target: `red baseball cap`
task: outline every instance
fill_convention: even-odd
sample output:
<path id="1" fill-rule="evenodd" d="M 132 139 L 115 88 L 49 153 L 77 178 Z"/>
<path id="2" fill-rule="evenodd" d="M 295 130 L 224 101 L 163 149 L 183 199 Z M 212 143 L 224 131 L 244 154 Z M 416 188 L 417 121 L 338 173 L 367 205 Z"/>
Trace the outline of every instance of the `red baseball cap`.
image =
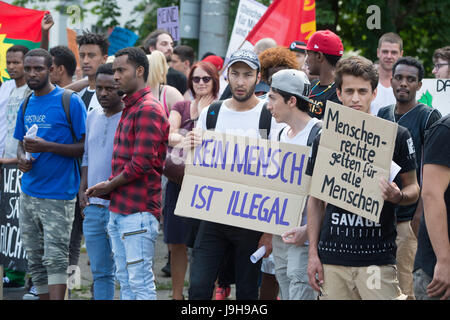
<path id="1" fill-rule="evenodd" d="M 341 39 L 336 34 L 329 30 L 320 30 L 316 32 L 309 38 L 306 49 L 309 50 L 326 54 L 338 56 L 342 56 L 344 48 Z"/>
<path id="2" fill-rule="evenodd" d="M 207 62 L 209 62 L 213 64 L 217 69 L 219 71 L 222 69 L 224 61 L 223 60 L 221 57 L 214 55 L 210 55 L 203 59 L 202 61 Z"/>

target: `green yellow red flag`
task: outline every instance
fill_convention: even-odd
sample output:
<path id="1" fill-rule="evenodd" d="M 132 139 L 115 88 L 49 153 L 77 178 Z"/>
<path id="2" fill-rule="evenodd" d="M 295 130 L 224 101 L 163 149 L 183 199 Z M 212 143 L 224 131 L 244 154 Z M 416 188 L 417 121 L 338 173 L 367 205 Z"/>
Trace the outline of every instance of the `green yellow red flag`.
<path id="1" fill-rule="evenodd" d="M 0 1 L 0 74 L 1 82 L 10 79 L 6 69 L 6 51 L 12 46 L 18 44 L 23 45 L 31 49 L 40 47 L 42 33 L 41 28 L 41 22 L 44 16 L 49 11 L 40 11 L 16 6 Z"/>

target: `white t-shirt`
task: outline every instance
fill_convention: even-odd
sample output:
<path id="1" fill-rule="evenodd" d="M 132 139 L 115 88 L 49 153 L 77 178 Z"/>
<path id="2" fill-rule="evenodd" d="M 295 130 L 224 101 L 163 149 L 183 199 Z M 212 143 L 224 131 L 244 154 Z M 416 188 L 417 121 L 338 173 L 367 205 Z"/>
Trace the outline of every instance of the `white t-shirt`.
<path id="1" fill-rule="evenodd" d="M 4 150 L 2 154 L 2 157 L 10 159 L 17 157 L 17 152 L 18 140 L 14 139 L 14 134 L 18 112 L 19 108 L 23 101 L 32 91 L 27 84 L 25 84 L 18 88 L 14 88 L 11 92 L 10 96 L 7 103 L 6 110 L 6 133 L 5 137 Z"/>
<path id="2" fill-rule="evenodd" d="M 384 87 L 379 81 L 377 88 L 377 93 L 376 98 L 372 101 L 370 110 L 372 114 L 376 116 L 381 108 L 389 105 L 396 104 L 396 99 L 394 95 L 392 87 Z"/>
<path id="3" fill-rule="evenodd" d="M 230 100 L 225 100 L 222 104 L 217 120 L 215 131 L 217 132 L 230 134 L 240 136 L 245 136 L 259 138 L 259 122 L 261 111 L 265 101 L 261 100 L 255 107 L 250 110 L 244 111 L 236 111 L 231 109 L 226 105 Z M 274 118 L 272 117 L 269 139 L 272 137 L 277 137 L 279 132 L 285 125 L 284 123 L 278 124 Z M 207 131 L 206 120 L 209 107 L 207 107 L 202 110 L 196 127 Z"/>
<path id="4" fill-rule="evenodd" d="M 7 129 L 6 124 L 6 109 L 9 98 L 12 91 L 16 87 L 15 80 L 9 80 L 3 82 L 0 88 L 0 157 L 4 152 L 4 147 Z"/>

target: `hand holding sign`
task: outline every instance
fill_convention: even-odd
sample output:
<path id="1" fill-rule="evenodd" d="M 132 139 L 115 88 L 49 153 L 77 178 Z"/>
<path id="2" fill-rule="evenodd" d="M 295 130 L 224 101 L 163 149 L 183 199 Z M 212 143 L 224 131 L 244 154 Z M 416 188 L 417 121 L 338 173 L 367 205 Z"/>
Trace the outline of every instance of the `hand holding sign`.
<path id="1" fill-rule="evenodd" d="M 187 149 L 189 150 L 196 147 L 197 146 L 202 144 L 202 130 L 200 129 L 194 128 L 193 130 L 187 133 L 183 141 L 182 145 L 183 149 Z"/>
<path id="2" fill-rule="evenodd" d="M 304 226 L 296 227 L 282 234 L 282 239 L 284 243 L 290 244 L 294 244 L 298 246 L 302 245 L 308 240 L 307 235 L 306 229 L 307 225 L 302 225 Z"/>
<path id="3" fill-rule="evenodd" d="M 403 194 L 402 192 L 396 184 L 395 182 L 389 182 L 385 179 L 384 178 L 380 178 L 380 183 L 379 183 L 381 191 L 382 191 L 382 196 L 384 200 L 396 204 L 400 203 L 403 199 Z"/>

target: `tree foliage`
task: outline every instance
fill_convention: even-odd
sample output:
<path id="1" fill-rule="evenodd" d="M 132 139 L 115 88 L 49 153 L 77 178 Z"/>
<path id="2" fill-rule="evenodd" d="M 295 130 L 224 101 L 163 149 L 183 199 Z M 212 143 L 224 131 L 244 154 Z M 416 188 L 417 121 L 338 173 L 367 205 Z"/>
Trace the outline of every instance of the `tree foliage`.
<path id="1" fill-rule="evenodd" d="M 329 29 L 335 31 L 343 39 L 345 51 L 350 50 L 359 50 L 360 54 L 372 60 L 376 60 L 376 52 L 379 37 L 385 33 L 390 32 L 398 33 L 402 37 L 404 45 L 404 55 L 416 57 L 424 64 L 427 76 L 431 77 L 433 51 L 450 43 L 450 19 L 447 18 L 450 11 L 450 1 L 392 0 L 321 0 L 316 2 L 316 11 L 317 29 Z M 380 7 L 380 29 L 368 29 L 367 20 L 371 15 L 367 13 L 367 9 L 371 4 Z"/>

